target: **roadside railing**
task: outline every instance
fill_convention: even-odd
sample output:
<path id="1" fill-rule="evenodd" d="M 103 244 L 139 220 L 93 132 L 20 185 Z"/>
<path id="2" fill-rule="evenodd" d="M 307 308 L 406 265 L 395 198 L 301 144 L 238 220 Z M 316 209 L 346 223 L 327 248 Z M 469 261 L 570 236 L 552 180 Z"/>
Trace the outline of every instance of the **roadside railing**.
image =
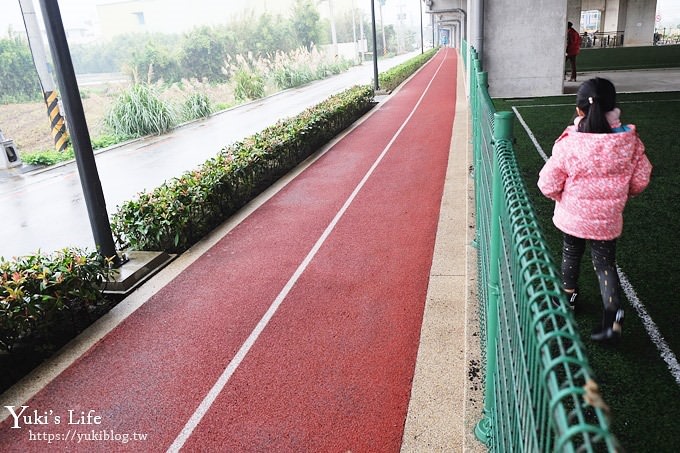
<path id="1" fill-rule="evenodd" d="M 582 47 L 621 47 L 624 43 L 624 31 L 613 31 L 611 32 L 595 32 L 587 35 L 587 39 L 582 39 Z"/>
<path id="2" fill-rule="evenodd" d="M 609 427 L 607 406 L 600 397 L 572 316 L 561 288 L 559 274 L 542 234 L 515 159 L 512 138 L 514 117 L 511 112 L 496 112 L 488 92 L 488 79 L 474 48 L 462 43 L 470 84 L 476 216 L 476 245 L 478 249 L 478 275 L 482 348 L 485 365 L 485 395 L 483 419 L 476 426 L 475 435 L 493 451 L 562 452 L 618 451 L 618 442 Z"/>

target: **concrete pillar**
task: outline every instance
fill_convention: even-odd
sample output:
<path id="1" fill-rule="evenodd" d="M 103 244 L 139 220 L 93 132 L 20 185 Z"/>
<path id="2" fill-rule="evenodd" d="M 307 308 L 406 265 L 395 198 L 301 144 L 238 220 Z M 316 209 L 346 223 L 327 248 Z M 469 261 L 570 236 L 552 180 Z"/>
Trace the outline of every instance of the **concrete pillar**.
<path id="1" fill-rule="evenodd" d="M 476 0 L 467 0 L 466 5 L 462 7 L 466 8 L 467 14 L 467 23 L 468 43 L 476 49 L 481 56 L 484 50 L 483 41 L 484 15 L 484 1 Z"/>
<path id="2" fill-rule="evenodd" d="M 550 7 L 537 8 L 535 0 L 486 0 L 484 15 L 484 27 L 483 40 L 484 44 L 483 67 L 488 73 L 490 95 L 495 97 L 518 96 L 539 96 L 554 95 L 562 92 L 565 51 L 567 13 L 567 2 L 550 2 Z"/>
<path id="3" fill-rule="evenodd" d="M 581 18 L 582 4 L 582 0 L 567 0 L 567 21 L 572 22 L 574 29 L 580 33 L 584 30 L 580 30 Z M 565 37 L 566 35 L 566 22 L 565 24 Z"/>
<path id="4" fill-rule="evenodd" d="M 657 0 L 638 0 L 636 1 L 629 1 L 627 7 L 627 16 L 625 24 L 624 43 L 625 46 L 639 46 L 652 45 L 654 30 Z"/>
<path id="5" fill-rule="evenodd" d="M 621 31 L 625 28 L 627 0 L 607 0 L 605 14 L 604 12 L 603 26 L 601 31 L 606 32 L 612 32 Z"/>

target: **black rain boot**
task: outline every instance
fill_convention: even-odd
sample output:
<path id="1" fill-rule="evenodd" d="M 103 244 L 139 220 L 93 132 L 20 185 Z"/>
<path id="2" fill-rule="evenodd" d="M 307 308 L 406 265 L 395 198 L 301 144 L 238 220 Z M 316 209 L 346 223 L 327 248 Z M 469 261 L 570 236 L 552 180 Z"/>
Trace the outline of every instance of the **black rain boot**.
<path id="1" fill-rule="evenodd" d="M 591 335 L 591 340 L 598 342 L 605 342 L 616 341 L 621 338 L 624 313 L 623 309 L 619 308 L 614 311 L 604 309 L 603 317 L 602 328 Z"/>
<path id="2" fill-rule="evenodd" d="M 575 311 L 577 306 L 578 298 L 578 288 L 577 288 L 571 293 L 566 292 L 569 308 L 573 311 Z"/>
<path id="3" fill-rule="evenodd" d="M 578 287 L 572 292 L 562 291 L 566 296 L 567 301 L 567 305 L 571 311 L 575 311 L 577 305 L 578 299 Z M 554 297 L 552 300 L 554 306 L 559 308 L 560 304 L 558 298 Z"/>

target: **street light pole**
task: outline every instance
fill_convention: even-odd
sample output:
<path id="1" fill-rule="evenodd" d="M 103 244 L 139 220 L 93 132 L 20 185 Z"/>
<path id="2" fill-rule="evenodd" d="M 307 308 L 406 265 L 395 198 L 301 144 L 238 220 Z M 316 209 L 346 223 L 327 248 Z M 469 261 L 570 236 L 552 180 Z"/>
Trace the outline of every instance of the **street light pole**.
<path id="1" fill-rule="evenodd" d="M 373 53 L 374 75 L 374 88 L 376 91 L 379 90 L 378 70 L 377 51 L 377 33 L 376 29 L 375 6 L 375 0 L 371 0 L 372 29 L 373 41 Z"/>
<path id="2" fill-rule="evenodd" d="M 385 31 L 384 23 L 383 18 L 383 10 L 382 8 L 385 3 L 386 0 L 379 0 L 380 4 L 379 15 L 380 13 L 381 30 L 382 34 L 383 50 L 383 56 L 387 56 L 387 47 Z"/>
<path id="3" fill-rule="evenodd" d="M 98 173 L 82 104 L 58 3 L 53 0 L 40 0 L 45 25 L 63 99 L 64 106 L 67 113 L 75 155 L 76 162 L 81 182 L 83 193 L 94 238 L 99 253 L 112 261 L 114 267 L 119 267 L 122 263 L 120 258 L 116 252 L 100 179 Z"/>
<path id="4" fill-rule="evenodd" d="M 420 14 L 420 26 L 421 46 L 421 54 L 424 54 L 424 41 L 423 22 L 423 18 L 422 1 L 418 0 L 419 4 Z"/>

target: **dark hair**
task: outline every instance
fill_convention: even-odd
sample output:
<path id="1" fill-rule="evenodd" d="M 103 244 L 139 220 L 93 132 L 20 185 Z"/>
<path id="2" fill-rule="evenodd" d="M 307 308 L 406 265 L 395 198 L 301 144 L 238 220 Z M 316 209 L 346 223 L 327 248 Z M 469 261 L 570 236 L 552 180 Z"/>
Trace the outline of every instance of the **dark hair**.
<path id="1" fill-rule="evenodd" d="M 570 28 L 574 25 L 573 24 L 572 22 L 567 22 L 568 28 Z"/>
<path id="2" fill-rule="evenodd" d="M 579 122 L 578 129 L 579 132 L 597 133 L 611 133 L 612 131 L 605 114 L 615 108 L 616 104 L 616 91 L 614 85 L 608 80 L 600 77 L 590 79 L 580 85 L 577 93 L 576 102 L 578 108 L 584 112 L 586 116 Z"/>

